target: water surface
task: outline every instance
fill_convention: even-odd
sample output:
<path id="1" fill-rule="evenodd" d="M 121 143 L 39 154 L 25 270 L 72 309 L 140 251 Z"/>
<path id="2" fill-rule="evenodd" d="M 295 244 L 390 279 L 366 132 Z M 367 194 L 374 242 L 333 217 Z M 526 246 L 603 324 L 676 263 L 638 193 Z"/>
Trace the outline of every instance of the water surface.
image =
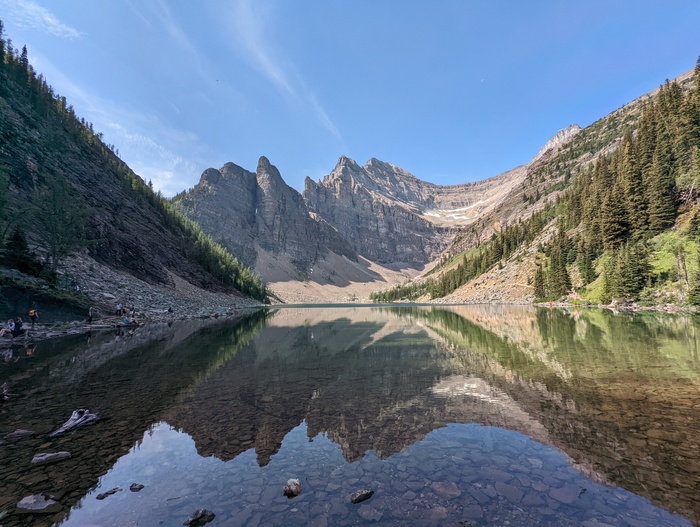
<path id="1" fill-rule="evenodd" d="M 1 525 L 125 526 L 180 525 L 199 507 L 217 514 L 209 525 L 586 525 L 698 525 L 700 521 L 700 362 L 697 349 L 698 320 L 685 315 L 641 314 L 630 316 L 592 310 L 580 312 L 494 306 L 411 307 L 284 308 L 236 322 L 203 322 L 144 327 L 131 334 L 102 334 L 37 344 L 36 348 L 17 348 L 0 365 L 0 378 L 15 395 L 0 407 L 0 516 Z M 63 509 L 50 515 L 18 516 L 14 505 L 26 495 L 53 495 Z M 51 440 L 46 435 L 65 421 L 75 407 L 101 412 L 102 421 Z M 31 459 L 37 452 L 71 451 L 72 458 L 47 466 L 32 466 Z M 292 476 L 301 479 L 302 493 L 292 500 L 282 496 L 282 486 Z M 375 491 L 370 500 L 357 504 L 350 503 L 351 492 L 364 488 Z M 35 431 L 31 437 L 6 438 L 18 428 Z M 139 493 L 128 490 L 132 482 L 145 485 Z M 117 487 L 122 490 L 101 499 L 97 496 Z"/>

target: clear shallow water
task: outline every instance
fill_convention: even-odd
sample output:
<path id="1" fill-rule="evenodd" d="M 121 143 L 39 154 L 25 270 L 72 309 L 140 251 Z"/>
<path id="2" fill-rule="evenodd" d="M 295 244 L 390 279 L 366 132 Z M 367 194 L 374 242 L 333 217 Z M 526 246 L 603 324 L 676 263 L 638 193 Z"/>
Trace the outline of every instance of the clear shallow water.
<path id="1" fill-rule="evenodd" d="M 131 336 L 108 335 L 38 346 L 30 354 L 18 348 L 11 361 L 0 364 L 1 380 L 18 395 L 0 407 L 0 436 L 19 428 L 35 429 L 37 435 L 0 443 L 0 511 L 11 513 L 22 496 L 42 492 L 56 495 L 64 510 L 46 517 L 9 515 L 0 521 L 4 525 L 180 525 L 198 508 L 205 507 L 218 515 L 209 525 L 671 525 L 696 525 L 700 516 L 700 438 L 697 412 L 700 407 L 700 368 L 695 335 L 698 321 L 684 316 L 643 315 L 632 317 L 594 311 L 571 313 L 523 308 L 465 306 L 446 308 L 345 308 L 283 309 L 266 317 L 260 314 L 236 325 L 224 323 L 147 328 Z M 80 406 L 102 412 L 105 420 L 51 441 L 45 436 Z M 33 467 L 30 462 L 34 453 L 70 450 L 74 457 L 53 465 Z M 301 479 L 303 492 L 292 500 L 282 497 L 282 487 L 290 476 Z M 374 497 L 360 504 L 350 504 L 349 495 L 360 487 L 375 490 Z M 96 496 L 118 486 L 122 490 L 100 501 Z M 146 486 L 138 493 L 128 490 L 133 482 Z"/>

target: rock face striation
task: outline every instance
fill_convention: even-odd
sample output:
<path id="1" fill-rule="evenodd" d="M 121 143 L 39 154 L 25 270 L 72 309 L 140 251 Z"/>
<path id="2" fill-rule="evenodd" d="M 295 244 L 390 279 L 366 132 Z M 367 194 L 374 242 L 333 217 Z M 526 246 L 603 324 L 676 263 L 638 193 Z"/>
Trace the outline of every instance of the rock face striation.
<path id="1" fill-rule="evenodd" d="M 457 228 L 468 225 L 499 203 L 526 175 L 525 167 L 520 167 L 496 177 L 479 182 L 448 186 L 442 186 L 422 181 L 400 167 L 372 158 L 363 166 L 342 155 L 333 171 L 320 182 L 306 178 L 303 196 L 310 210 L 316 212 L 341 233 L 359 254 L 382 265 L 405 264 L 414 267 L 421 267 L 438 256 L 448 245 L 457 232 Z"/>
<path id="2" fill-rule="evenodd" d="M 310 213 L 300 193 L 286 185 L 277 169 L 265 157 L 261 157 L 255 174 L 229 162 L 218 170 L 211 168 L 205 170 L 196 186 L 176 199 L 191 219 L 199 223 L 203 230 L 228 249 L 244 264 L 255 269 L 265 280 L 275 280 L 281 266 L 294 268 L 298 274 L 304 275 L 318 259 L 331 252 L 355 261 L 358 256 L 348 242 L 332 227 L 317 215 Z M 263 256 L 272 255 L 279 261 L 274 267 Z"/>

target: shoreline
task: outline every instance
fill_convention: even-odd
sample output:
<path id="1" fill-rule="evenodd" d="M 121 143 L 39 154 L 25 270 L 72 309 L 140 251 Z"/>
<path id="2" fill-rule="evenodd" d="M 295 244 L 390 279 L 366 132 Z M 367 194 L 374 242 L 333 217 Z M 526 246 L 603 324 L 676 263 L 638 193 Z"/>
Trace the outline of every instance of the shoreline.
<path id="1" fill-rule="evenodd" d="M 234 308 L 224 313 L 215 313 L 207 315 L 173 316 L 150 317 L 136 324 L 124 324 L 121 318 L 116 317 L 100 318 L 91 323 L 82 320 L 55 323 L 50 325 L 35 324 L 35 328 L 31 330 L 31 324 L 25 324 L 28 334 L 27 336 L 19 336 L 12 338 L 6 336 L 0 337 L 0 349 L 7 349 L 15 347 L 24 347 L 32 345 L 48 340 L 69 336 L 86 334 L 94 331 L 101 332 L 120 330 L 129 331 L 165 323 L 199 320 L 236 320 L 268 306 L 262 305 L 256 306 Z"/>
<path id="2" fill-rule="evenodd" d="M 114 331 L 119 329 L 129 331 L 157 324 L 197 320 L 235 320 L 262 309 L 286 306 L 284 304 L 280 306 L 259 304 L 255 305 L 231 308 L 223 313 L 219 312 L 192 314 L 187 315 L 166 313 L 155 316 L 147 316 L 143 321 L 136 324 L 124 324 L 120 316 L 103 317 L 91 323 L 81 320 L 54 323 L 50 325 L 38 323 L 31 330 L 31 325 L 26 323 L 28 336 L 19 336 L 12 338 L 6 336 L 0 337 L 0 349 L 25 346 L 56 338 L 85 334 L 95 331 Z M 694 306 L 679 306 L 672 304 L 653 306 L 640 306 L 636 304 L 592 304 L 588 305 L 563 302 L 539 302 L 519 304 L 552 309 L 604 309 L 617 313 L 655 312 L 669 314 L 692 314 L 700 311 Z M 303 308 L 321 307 L 320 304 L 298 304 L 288 307 Z M 514 305 L 507 302 L 493 302 L 484 305 Z M 359 307 L 353 303 L 346 304 L 333 304 L 337 306 Z M 478 305 L 484 303 L 470 303 L 452 304 L 453 305 Z M 381 307 L 381 304 L 363 304 L 367 307 Z M 439 307 L 441 304 L 424 304 Z"/>

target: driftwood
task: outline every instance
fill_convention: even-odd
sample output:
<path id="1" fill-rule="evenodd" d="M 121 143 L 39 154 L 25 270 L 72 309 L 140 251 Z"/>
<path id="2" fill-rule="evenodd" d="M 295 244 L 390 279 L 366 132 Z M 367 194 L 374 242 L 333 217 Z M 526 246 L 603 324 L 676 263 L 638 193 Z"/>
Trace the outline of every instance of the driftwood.
<path id="1" fill-rule="evenodd" d="M 95 422 L 100 419 L 99 414 L 90 412 L 88 409 L 79 409 L 73 411 L 71 417 L 59 428 L 49 434 L 49 437 L 54 437 L 71 431 L 75 429 L 89 424 Z"/>

